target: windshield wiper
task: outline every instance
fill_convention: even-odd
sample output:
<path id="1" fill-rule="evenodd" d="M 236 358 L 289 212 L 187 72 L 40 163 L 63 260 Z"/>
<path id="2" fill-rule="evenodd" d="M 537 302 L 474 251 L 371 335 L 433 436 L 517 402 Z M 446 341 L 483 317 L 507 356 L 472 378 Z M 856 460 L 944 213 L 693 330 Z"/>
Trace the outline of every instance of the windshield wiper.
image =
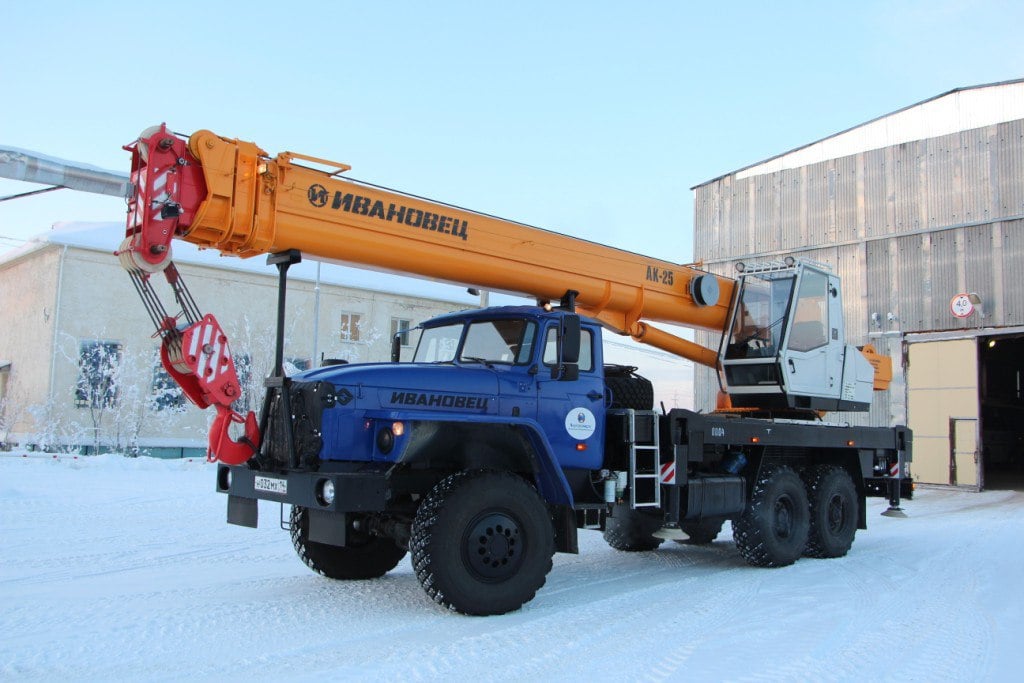
<path id="1" fill-rule="evenodd" d="M 493 365 L 491 361 L 487 359 L 476 357 L 463 356 L 459 359 L 464 362 L 467 361 L 473 363 L 478 363 L 482 364 L 491 369 L 493 369 Z"/>

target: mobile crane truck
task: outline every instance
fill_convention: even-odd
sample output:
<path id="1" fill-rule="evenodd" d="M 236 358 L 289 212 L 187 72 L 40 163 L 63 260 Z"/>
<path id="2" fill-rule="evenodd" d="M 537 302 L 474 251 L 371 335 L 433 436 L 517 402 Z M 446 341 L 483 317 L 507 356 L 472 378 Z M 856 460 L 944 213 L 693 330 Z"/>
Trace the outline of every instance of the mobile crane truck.
<path id="1" fill-rule="evenodd" d="M 200 131 L 185 139 L 159 125 L 124 148 L 133 154 L 127 233 L 118 253 L 158 330 L 163 365 L 194 404 L 217 410 L 210 432 L 209 458 L 218 461 L 216 489 L 227 496 L 227 522 L 256 528 L 260 499 L 290 505 L 288 527 L 296 552 L 311 569 L 332 579 L 355 580 L 383 576 L 408 553 L 425 593 L 445 608 L 467 614 L 499 614 L 520 608 L 544 585 L 554 552 L 577 553 L 579 529 L 602 530 L 609 545 L 623 551 L 653 550 L 667 538 L 709 544 L 730 519 L 737 548 L 750 565 L 787 566 L 803 555 L 830 558 L 846 555 L 857 530 L 866 528 L 866 496 L 888 496 L 893 515 L 910 491 L 911 432 L 905 427 L 859 427 L 822 421 L 823 411 L 864 411 L 892 376 L 889 358 L 845 344 L 839 279 L 825 265 L 791 260 L 746 266 L 735 280 L 341 177 L 349 166 L 290 152 L 271 157 L 256 145 Z M 389 363 L 336 364 L 286 376 L 282 368 L 287 270 L 305 253 L 324 260 L 530 297 L 539 305 L 494 307 L 447 314 L 421 324 L 413 362 L 398 362 L 397 339 Z M 280 274 L 276 356 L 260 415 L 231 408 L 241 393 L 226 335 L 213 315 L 202 313 L 171 260 L 174 237 L 241 258 L 265 254 Z M 654 411 L 652 384 L 629 367 L 604 365 L 601 338 L 609 330 L 717 369 L 727 406 L 708 414 L 682 409 Z M 711 350 L 652 326 L 650 320 L 721 332 L 720 348 Z M 153 287 L 153 275 L 163 273 L 181 310 L 169 316 Z"/>

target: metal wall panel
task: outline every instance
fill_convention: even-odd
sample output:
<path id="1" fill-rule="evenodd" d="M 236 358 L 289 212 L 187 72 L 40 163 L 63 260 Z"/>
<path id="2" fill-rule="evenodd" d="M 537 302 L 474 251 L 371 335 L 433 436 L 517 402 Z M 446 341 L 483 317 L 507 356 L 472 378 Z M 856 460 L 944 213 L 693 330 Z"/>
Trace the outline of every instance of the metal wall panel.
<path id="1" fill-rule="evenodd" d="M 862 191 L 862 185 L 858 180 L 858 157 L 850 156 L 834 161 L 834 174 L 833 179 L 834 187 L 832 191 L 834 206 L 835 241 L 844 242 L 858 239 L 862 234 L 862 218 L 859 209 L 859 197 Z"/>
<path id="2" fill-rule="evenodd" d="M 829 187 L 827 161 L 807 167 L 805 182 L 805 189 L 807 200 L 807 232 L 800 247 L 815 245 L 827 244 L 834 241 L 829 209 Z"/>
<path id="3" fill-rule="evenodd" d="M 899 306 L 896 312 L 901 330 L 917 330 L 924 329 L 925 311 L 931 297 L 930 282 L 927 277 L 927 261 L 929 241 L 926 235 L 913 235 L 896 238 L 896 279 L 899 295 Z"/>
<path id="4" fill-rule="evenodd" d="M 724 252 L 720 251 L 717 258 L 722 258 L 729 254 L 745 254 L 753 251 L 748 248 L 751 218 L 750 213 L 749 190 L 749 181 L 743 180 L 733 182 L 729 205 L 727 228 L 719 245 L 719 249 L 728 249 Z"/>
<path id="5" fill-rule="evenodd" d="M 883 236 L 891 233 L 890 224 L 888 214 L 890 203 L 888 193 L 887 176 L 888 172 L 887 161 L 887 150 L 882 149 L 864 153 L 858 155 L 863 171 L 863 193 L 857 200 L 863 205 L 864 219 L 864 237 L 869 238 Z"/>
<path id="6" fill-rule="evenodd" d="M 719 183 L 697 188 L 694 192 L 694 226 L 702 226 L 701 230 L 694 230 L 693 247 L 694 255 L 701 254 L 706 258 L 712 258 L 716 257 L 711 252 L 711 246 L 717 243 L 722 225 L 720 218 L 721 207 Z"/>
<path id="7" fill-rule="evenodd" d="M 1000 201 L 999 205 L 1000 215 L 1006 216 L 1024 214 L 1024 119 L 996 125 L 997 155 L 997 185 Z"/>
<path id="8" fill-rule="evenodd" d="M 774 251 L 779 248 L 778 231 L 778 226 L 776 222 L 774 175 L 752 177 L 750 182 L 753 203 L 750 242 L 753 252 L 758 253 L 768 251 Z"/>
<path id="9" fill-rule="evenodd" d="M 964 222 L 969 222 L 985 220 L 994 215 L 992 208 L 993 187 L 991 182 L 990 155 L 990 142 L 995 130 L 994 126 L 987 128 L 965 131 L 960 134 L 960 154 L 962 161 L 962 207 Z"/>
<path id="10" fill-rule="evenodd" d="M 804 244 L 802 227 L 806 225 L 806 214 L 804 208 L 803 186 L 800 169 L 772 174 L 779 179 L 780 194 L 779 221 L 780 234 L 779 239 L 779 250 L 782 251 L 796 248 Z"/>
<path id="11" fill-rule="evenodd" d="M 892 277 L 890 246 L 893 240 L 876 240 L 865 243 L 866 251 L 866 296 L 870 330 L 874 332 L 889 331 L 889 314 L 894 312 L 891 298 L 893 293 L 897 288 Z M 870 317 L 872 313 L 877 314 L 877 319 L 871 322 Z"/>
<path id="12" fill-rule="evenodd" d="M 958 135 L 950 135 L 923 141 L 924 147 L 921 166 L 923 177 L 921 187 L 924 216 L 923 224 L 931 230 L 963 222 L 962 209 L 962 196 L 960 172 L 961 158 Z"/>
<path id="13" fill-rule="evenodd" d="M 949 304 L 952 297 L 962 291 L 958 253 L 960 238 L 960 230 L 949 230 L 927 234 L 930 241 L 930 257 L 927 274 L 931 285 L 931 295 L 924 323 L 925 327 L 914 331 L 949 329 L 963 328 L 963 320 L 955 318 L 950 310 Z"/>
<path id="14" fill-rule="evenodd" d="M 964 326 L 973 327 L 988 323 L 993 312 L 992 305 L 996 299 L 996 277 L 1002 266 L 1002 258 L 998 258 L 998 266 L 993 256 L 998 250 L 993 238 L 994 233 L 998 235 L 998 230 L 987 224 L 963 229 L 960 237 L 963 251 L 964 274 L 963 291 L 968 293 L 975 292 L 981 297 L 984 317 L 979 313 L 974 317 L 964 321 Z"/>
<path id="15" fill-rule="evenodd" d="M 1024 220 L 1002 222 L 998 227 L 1002 235 L 1002 280 L 997 285 L 997 289 L 993 296 L 995 300 L 995 310 L 1002 310 L 1002 317 L 993 319 L 992 324 L 1001 325 L 1024 325 L 1024 294 L 1021 290 L 1024 282 Z"/>
<path id="16" fill-rule="evenodd" d="M 894 148 L 894 156 L 892 168 L 892 198 L 895 222 L 894 228 L 896 232 L 901 233 L 916 231 L 922 227 L 921 220 L 921 159 L 918 148 L 923 144 L 918 142 L 909 142 Z"/>

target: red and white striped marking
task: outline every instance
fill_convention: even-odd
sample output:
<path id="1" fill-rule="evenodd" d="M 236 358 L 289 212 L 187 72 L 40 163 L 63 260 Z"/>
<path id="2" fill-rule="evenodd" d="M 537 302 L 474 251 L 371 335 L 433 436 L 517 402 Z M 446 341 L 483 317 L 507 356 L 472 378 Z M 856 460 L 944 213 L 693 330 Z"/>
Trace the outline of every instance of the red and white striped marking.
<path id="1" fill-rule="evenodd" d="M 676 479 L 676 470 L 675 461 L 662 463 L 660 470 L 660 482 L 663 484 L 674 484 Z"/>
<path id="2" fill-rule="evenodd" d="M 891 477 L 899 477 L 899 463 L 897 462 L 891 465 L 890 468 L 889 473 Z"/>

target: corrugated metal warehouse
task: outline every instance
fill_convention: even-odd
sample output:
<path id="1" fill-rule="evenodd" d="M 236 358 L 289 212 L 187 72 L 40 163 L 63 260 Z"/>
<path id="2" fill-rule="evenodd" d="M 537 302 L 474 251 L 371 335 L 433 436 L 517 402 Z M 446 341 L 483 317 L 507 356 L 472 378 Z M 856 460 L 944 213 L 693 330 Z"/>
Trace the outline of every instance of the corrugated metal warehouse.
<path id="1" fill-rule="evenodd" d="M 888 392 L 877 392 L 870 413 L 834 415 L 826 419 L 878 425 L 907 424 L 914 430 L 914 478 L 921 482 L 980 488 L 1024 485 L 1024 210 L 1024 83 L 1024 79 L 953 90 L 697 186 L 695 192 L 695 257 L 710 271 L 729 277 L 736 262 L 769 260 L 788 255 L 826 263 L 842 277 L 847 342 L 871 345 L 893 358 L 894 381 Z M 696 408 L 713 407 L 719 383 L 713 371 L 697 368 Z M 698 341 L 714 346 L 711 335 L 698 336 Z"/>

